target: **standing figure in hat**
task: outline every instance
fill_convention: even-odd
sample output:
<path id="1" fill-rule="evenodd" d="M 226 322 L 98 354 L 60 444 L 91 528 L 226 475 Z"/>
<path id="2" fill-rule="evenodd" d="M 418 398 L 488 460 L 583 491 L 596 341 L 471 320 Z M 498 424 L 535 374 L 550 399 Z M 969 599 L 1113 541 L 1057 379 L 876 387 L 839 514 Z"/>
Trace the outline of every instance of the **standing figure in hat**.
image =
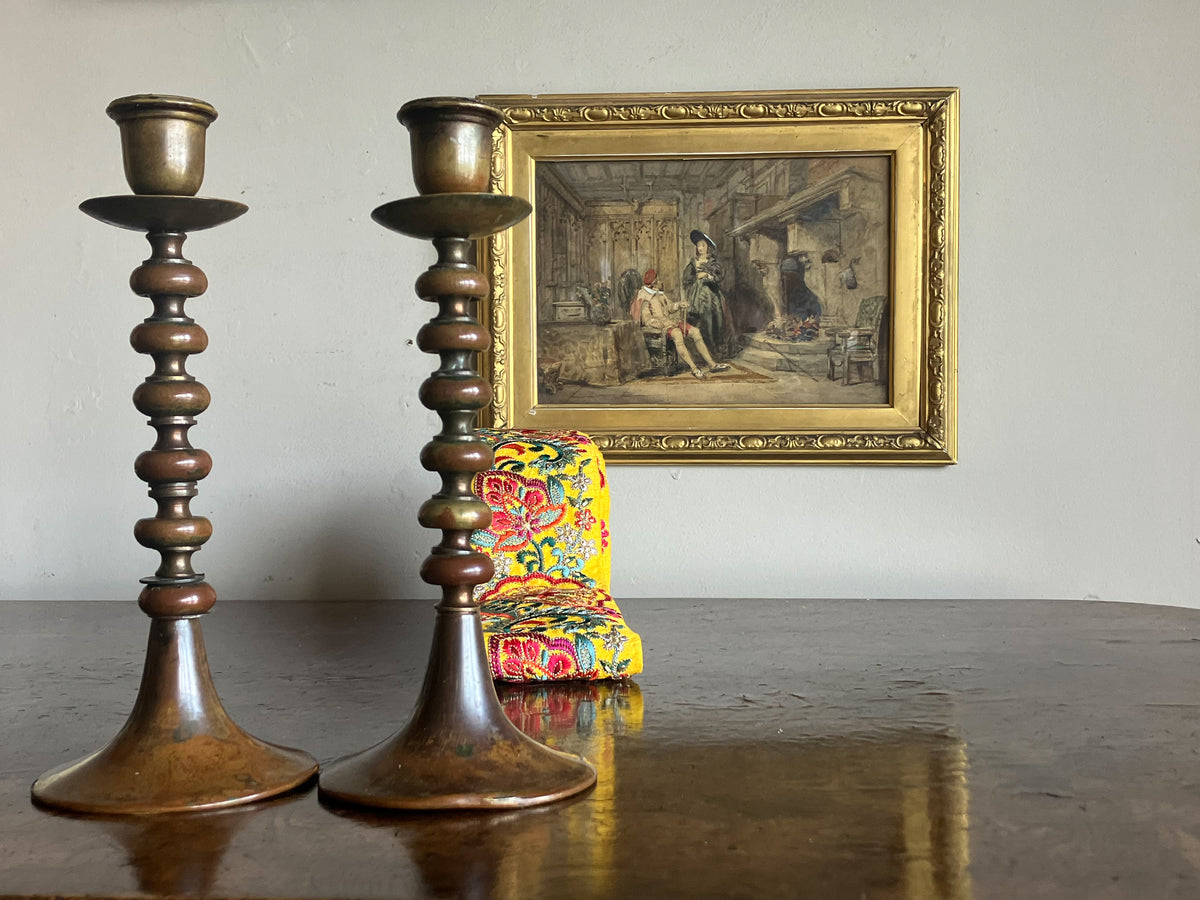
<path id="1" fill-rule="evenodd" d="M 704 378 L 704 373 L 697 367 L 686 343 L 691 342 L 711 372 L 727 371 L 729 366 L 715 361 L 706 344 L 702 333 L 699 328 L 687 322 L 687 305 L 681 301 L 671 301 L 661 289 L 661 283 L 655 269 L 651 268 L 644 275 L 643 286 L 639 289 L 631 307 L 631 318 L 643 328 L 664 333 L 673 344 L 679 357 L 689 368 L 695 378 Z"/>
<path id="2" fill-rule="evenodd" d="M 724 271 L 716 257 L 716 245 L 708 235 L 697 229 L 690 232 L 690 239 L 695 248 L 695 257 L 687 265 L 682 275 L 681 281 L 688 304 L 688 321 L 698 326 L 709 347 L 719 356 L 724 358 L 729 355 L 733 334 L 732 320 L 725 297 L 720 286 Z"/>

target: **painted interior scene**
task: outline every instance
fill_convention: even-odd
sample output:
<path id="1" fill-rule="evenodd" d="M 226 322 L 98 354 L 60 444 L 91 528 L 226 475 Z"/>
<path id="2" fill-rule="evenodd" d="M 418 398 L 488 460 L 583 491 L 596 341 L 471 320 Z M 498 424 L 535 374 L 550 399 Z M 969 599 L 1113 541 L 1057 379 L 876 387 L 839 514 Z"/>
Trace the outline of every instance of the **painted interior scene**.
<path id="1" fill-rule="evenodd" d="M 578 405 L 835 405 L 886 404 L 889 399 L 889 159 L 884 156 L 827 156 L 823 157 L 546 161 L 536 166 L 536 270 L 538 402 Z"/>

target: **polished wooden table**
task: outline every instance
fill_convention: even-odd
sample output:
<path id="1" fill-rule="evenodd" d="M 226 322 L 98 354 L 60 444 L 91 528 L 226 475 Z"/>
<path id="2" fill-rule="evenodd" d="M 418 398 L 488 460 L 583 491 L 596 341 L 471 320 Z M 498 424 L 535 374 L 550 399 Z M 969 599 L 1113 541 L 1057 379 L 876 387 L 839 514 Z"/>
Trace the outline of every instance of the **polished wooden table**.
<path id="1" fill-rule="evenodd" d="M 972 601 L 627 600 L 622 608 L 645 639 L 647 671 L 633 682 L 503 688 L 505 709 L 530 734 L 593 759 L 601 773 L 597 787 L 578 799 L 514 814 L 386 815 L 325 807 L 312 789 L 252 808 L 210 814 L 103 820 L 59 816 L 31 805 L 28 786 L 43 770 L 93 750 L 121 727 L 137 687 L 148 621 L 130 604 L 0 602 L 0 897 L 137 897 L 149 895 L 276 898 L 512 897 L 1117 898 L 1200 898 L 1200 610 L 1068 601 Z M 236 721 L 262 738 L 303 747 L 325 762 L 384 738 L 407 718 L 420 685 L 433 617 L 431 601 L 219 605 L 204 623 L 213 676 Z"/>

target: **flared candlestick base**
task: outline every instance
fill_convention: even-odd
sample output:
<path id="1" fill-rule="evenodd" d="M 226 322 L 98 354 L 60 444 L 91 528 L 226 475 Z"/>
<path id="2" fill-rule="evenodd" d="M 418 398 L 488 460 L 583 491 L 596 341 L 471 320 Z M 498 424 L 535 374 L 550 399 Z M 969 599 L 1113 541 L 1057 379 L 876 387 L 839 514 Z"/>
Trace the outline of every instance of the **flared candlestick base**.
<path id="1" fill-rule="evenodd" d="M 562 799 L 588 789 L 596 782 L 596 770 L 582 758 L 554 750 L 529 738 L 510 722 L 500 707 L 487 663 L 478 607 L 461 608 L 438 606 L 433 646 L 418 707 L 407 727 L 374 747 L 325 766 L 319 780 L 321 799 L 360 806 L 414 810 L 495 809 L 527 807 Z"/>
<path id="2" fill-rule="evenodd" d="M 86 814 L 129 815 L 216 809 L 256 801 L 292 790 L 310 780 L 317 772 L 317 760 L 301 751 L 262 742 L 239 728 L 223 709 L 210 676 L 198 618 L 159 618 L 152 621 L 141 687 L 130 718 L 114 739 L 99 751 L 41 776 L 32 787 L 33 798 L 46 806 Z"/>

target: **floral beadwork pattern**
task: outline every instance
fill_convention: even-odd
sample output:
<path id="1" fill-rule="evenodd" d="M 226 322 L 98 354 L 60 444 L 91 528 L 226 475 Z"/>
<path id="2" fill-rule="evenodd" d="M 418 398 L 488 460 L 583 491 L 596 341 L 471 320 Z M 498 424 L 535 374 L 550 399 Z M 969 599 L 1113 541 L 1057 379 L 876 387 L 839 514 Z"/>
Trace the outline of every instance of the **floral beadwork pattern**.
<path id="1" fill-rule="evenodd" d="M 473 533 L 472 546 L 491 555 L 496 571 L 493 581 L 476 589 L 476 597 L 492 593 L 496 585 L 520 575 L 538 574 L 578 582 L 587 587 L 608 589 L 610 574 L 607 480 L 602 456 L 587 435 L 575 431 L 543 432 L 529 430 L 503 431 L 481 429 L 479 435 L 492 447 L 496 458 L 492 469 L 475 476 L 473 490 L 494 510 L 491 527 Z"/>
<path id="2" fill-rule="evenodd" d="M 476 538 L 476 544 L 495 550 L 519 549 L 534 545 L 538 534 L 558 524 L 565 516 L 566 508 L 564 502 L 554 503 L 545 483 L 511 473 L 492 470 L 479 477 L 478 495 L 493 508 L 493 520 L 489 529 Z"/>
<path id="3" fill-rule="evenodd" d="M 536 575 L 515 579 L 522 589 L 514 590 L 514 583 L 498 585 L 496 591 L 482 599 L 481 614 L 492 674 L 495 679 L 510 681 L 618 678 L 628 677 L 642 670 L 641 638 L 626 626 L 621 611 L 608 593 L 581 585 L 559 582 Z"/>
<path id="4" fill-rule="evenodd" d="M 603 456 L 590 438 L 579 432 L 498 431 L 483 429 L 479 433 L 496 454 L 493 468 L 474 477 L 473 489 L 493 510 L 491 527 L 473 533 L 471 545 L 491 556 L 495 571 L 492 580 L 476 589 L 491 670 L 495 680 L 518 682 L 625 678 L 642 671 L 641 638 L 626 625 L 620 610 L 610 596 L 609 502 Z"/>

